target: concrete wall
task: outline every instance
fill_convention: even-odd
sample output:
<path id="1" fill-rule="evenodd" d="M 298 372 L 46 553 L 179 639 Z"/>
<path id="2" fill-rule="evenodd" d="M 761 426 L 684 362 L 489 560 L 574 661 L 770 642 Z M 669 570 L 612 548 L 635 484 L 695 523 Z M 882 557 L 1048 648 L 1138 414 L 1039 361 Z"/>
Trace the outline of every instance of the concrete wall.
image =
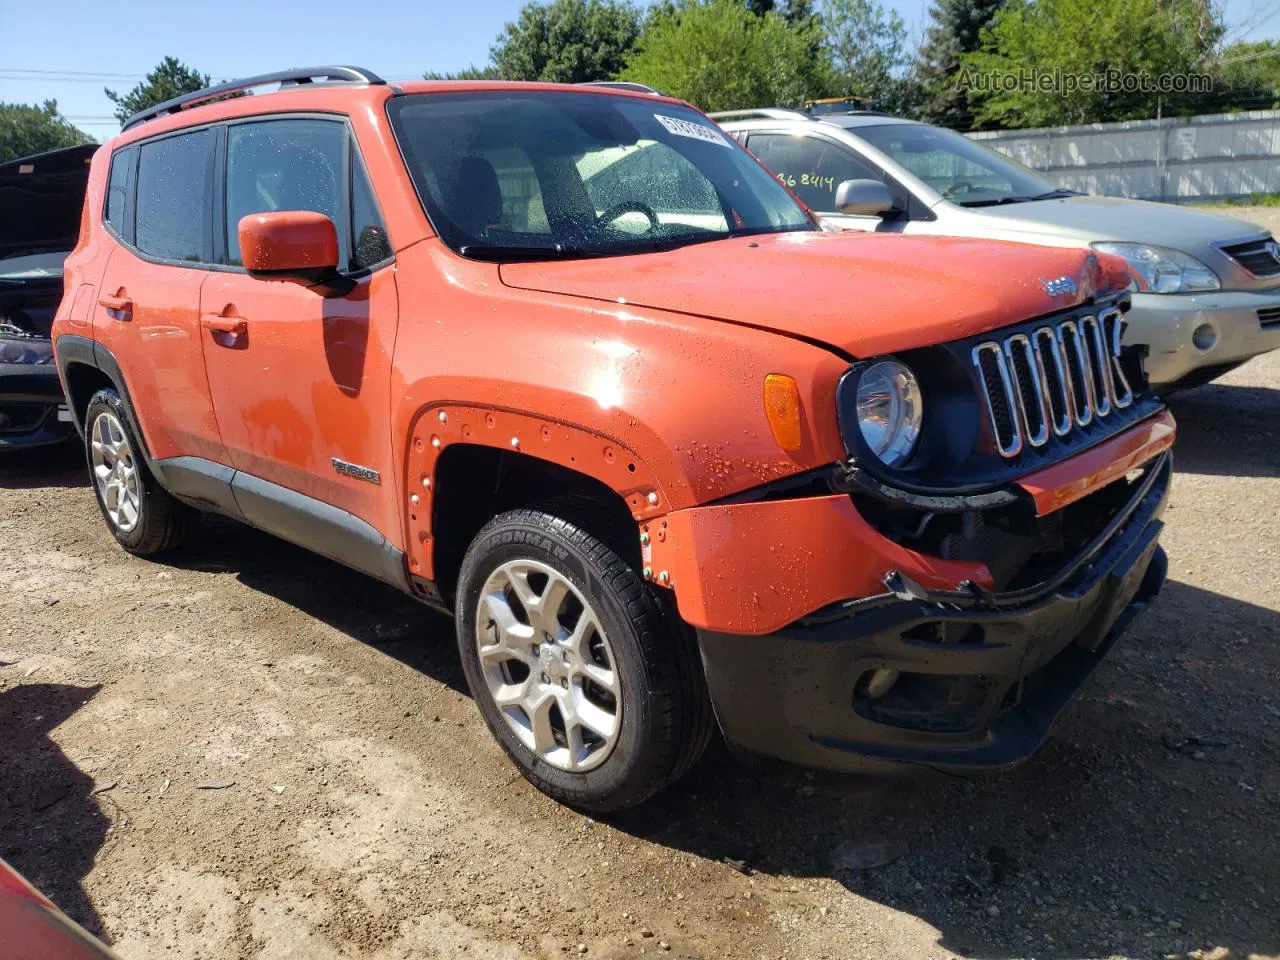
<path id="1" fill-rule="evenodd" d="M 1146 199 L 1178 201 L 1244 198 L 1256 193 L 1280 193 L 1280 109 L 1227 114 L 1023 130 L 979 132 L 967 135 L 1040 172 L 1059 185 L 1089 193 Z"/>

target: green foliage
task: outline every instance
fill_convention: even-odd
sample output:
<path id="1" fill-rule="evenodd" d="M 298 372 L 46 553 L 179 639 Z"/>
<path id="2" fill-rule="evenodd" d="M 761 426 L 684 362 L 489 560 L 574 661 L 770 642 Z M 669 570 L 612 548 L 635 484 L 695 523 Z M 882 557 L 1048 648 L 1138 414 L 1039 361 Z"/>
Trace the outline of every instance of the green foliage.
<path id="1" fill-rule="evenodd" d="M 210 77 L 188 67 L 174 57 L 166 56 L 143 80 L 127 93 L 122 95 L 104 88 L 105 95 L 116 104 L 115 116 L 122 124 L 135 113 L 181 95 L 210 86 Z"/>
<path id="2" fill-rule="evenodd" d="M 487 80 L 502 79 L 497 67 L 491 64 L 483 67 L 472 65 L 455 73 L 442 73 L 430 71 L 424 73 L 423 78 L 427 80 Z"/>
<path id="3" fill-rule="evenodd" d="M 825 0 L 822 11 L 822 36 L 821 53 L 824 59 L 827 92 L 834 97 L 854 95 L 871 99 L 876 108 L 890 112 L 910 112 L 913 83 L 902 74 L 911 61 L 907 46 L 907 30 L 901 17 L 895 12 L 889 12 L 876 0 Z"/>
<path id="4" fill-rule="evenodd" d="M 93 143 L 93 139 L 74 126 L 58 113 L 56 100 L 50 99 L 39 105 L 0 103 L 0 163 L 23 157 L 71 146 Z"/>
<path id="5" fill-rule="evenodd" d="M 929 11 L 930 23 L 923 43 L 918 52 L 915 72 L 922 101 L 919 106 L 920 117 L 931 122 L 954 128 L 968 128 L 971 111 L 966 92 L 956 88 L 955 79 L 962 56 L 981 49 L 981 31 L 990 24 L 1006 0 L 935 0 Z"/>
<path id="6" fill-rule="evenodd" d="M 798 105 L 822 88 L 823 76 L 813 54 L 819 42 L 813 23 L 793 25 L 775 10 L 761 16 L 751 12 L 740 0 L 691 0 L 652 11 L 635 53 L 627 61 L 618 78 L 648 84 L 709 111 L 768 105 Z"/>
<path id="7" fill-rule="evenodd" d="M 1263 109 L 1280 105 L 1280 42 L 1274 41 L 1238 42 L 1226 47 L 1217 63 L 1215 88 L 1232 104 L 1247 109 Z"/>
<path id="8" fill-rule="evenodd" d="M 621 70 L 640 33 L 641 18 L 637 8 L 618 0 L 552 0 L 548 4 L 528 3 L 521 11 L 516 21 L 507 23 L 490 52 L 496 74 L 504 79 L 576 83 L 607 79 Z"/>
<path id="9" fill-rule="evenodd" d="M 1009 0 L 982 35 L 983 49 L 963 56 L 957 82 L 968 88 L 975 74 L 1019 75 L 1030 69 L 1044 76 L 1097 77 L 1109 70 L 1155 78 L 1205 71 L 1204 62 L 1224 30 L 1217 10 L 1204 0 Z M 1098 89 L 1104 85 L 1081 84 L 1075 89 L 1043 89 L 1037 84 L 1019 85 L 1015 90 L 968 91 L 976 120 L 1012 127 L 1039 126 L 1145 118 L 1155 115 L 1156 93 L 1138 90 Z M 1161 97 L 1166 114 L 1196 103 L 1197 96 L 1165 92 Z"/>

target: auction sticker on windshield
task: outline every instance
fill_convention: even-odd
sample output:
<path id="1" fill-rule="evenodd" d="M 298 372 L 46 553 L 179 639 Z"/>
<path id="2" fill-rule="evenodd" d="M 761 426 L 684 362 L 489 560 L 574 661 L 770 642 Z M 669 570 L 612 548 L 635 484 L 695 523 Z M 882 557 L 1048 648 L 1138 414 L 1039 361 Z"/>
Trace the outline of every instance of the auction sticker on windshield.
<path id="1" fill-rule="evenodd" d="M 685 120 L 655 113 L 654 117 L 663 125 L 666 130 L 674 135 L 700 140 L 721 145 L 732 149 L 729 143 L 716 131 L 706 126 Z"/>

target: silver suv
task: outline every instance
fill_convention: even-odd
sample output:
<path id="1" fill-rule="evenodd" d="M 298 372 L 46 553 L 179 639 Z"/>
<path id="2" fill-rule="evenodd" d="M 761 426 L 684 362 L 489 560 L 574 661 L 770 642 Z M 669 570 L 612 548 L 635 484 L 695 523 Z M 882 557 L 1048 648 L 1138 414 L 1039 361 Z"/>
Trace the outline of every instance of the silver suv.
<path id="1" fill-rule="evenodd" d="M 1035 172 L 950 130 L 871 112 L 811 114 L 781 109 L 753 109 L 711 115 L 829 225 L 855 230 L 974 237 L 1096 249 L 1122 255 L 1130 266 L 1135 289 L 1125 342 L 1148 346 L 1147 372 L 1154 386 L 1165 391 L 1207 383 L 1254 356 L 1280 347 L 1280 250 L 1269 232 L 1245 222 L 1166 204 L 1085 195 L 1058 188 Z"/>

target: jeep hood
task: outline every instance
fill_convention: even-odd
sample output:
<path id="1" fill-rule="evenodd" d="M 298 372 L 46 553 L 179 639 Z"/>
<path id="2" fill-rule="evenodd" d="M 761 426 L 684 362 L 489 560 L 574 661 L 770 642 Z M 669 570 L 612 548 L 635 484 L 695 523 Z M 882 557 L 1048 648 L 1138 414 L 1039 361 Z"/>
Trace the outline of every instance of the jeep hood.
<path id="1" fill-rule="evenodd" d="M 962 338 L 1069 307 L 1128 285 L 1128 275 L 1121 260 L 1076 248 L 1050 248 L 995 241 L 874 234 L 802 232 L 735 238 L 694 244 L 667 252 L 580 260 L 502 264 L 501 281 L 512 287 L 665 310 L 740 324 L 822 343 L 854 357 L 867 357 Z M 1076 292 L 1051 296 L 1043 283 L 1066 277 Z"/>
<path id="2" fill-rule="evenodd" d="M 1122 241 L 1152 244 L 1195 252 L 1214 242 L 1228 242 L 1265 234 L 1264 229 L 1242 220 L 1168 204 L 1113 197 L 1080 196 L 1050 200 L 975 208 L 970 208 L 968 212 L 996 218 L 1009 228 L 1020 233 L 1054 236 L 1070 233 L 1083 242 Z"/>

